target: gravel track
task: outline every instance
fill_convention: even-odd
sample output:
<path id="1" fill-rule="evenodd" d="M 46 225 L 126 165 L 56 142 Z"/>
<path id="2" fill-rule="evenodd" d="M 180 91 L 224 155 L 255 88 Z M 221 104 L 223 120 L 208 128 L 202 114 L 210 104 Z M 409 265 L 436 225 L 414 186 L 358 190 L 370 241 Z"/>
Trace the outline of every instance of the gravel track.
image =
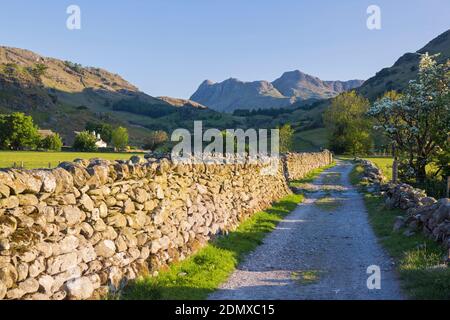
<path id="1" fill-rule="evenodd" d="M 403 299 L 392 261 L 380 246 L 369 224 L 367 212 L 362 197 L 349 182 L 349 174 L 353 166 L 346 162 L 338 162 L 337 166 L 322 173 L 312 184 L 312 189 L 318 191 L 306 193 L 305 201 L 281 221 L 275 230 L 265 238 L 263 244 L 247 256 L 245 260 L 219 289 L 210 295 L 209 299 L 267 300 L 334 299 Z M 373 264 L 381 268 L 381 289 L 368 290 L 367 285 L 367 268 Z M 329 202 L 322 204 L 324 198 Z"/>

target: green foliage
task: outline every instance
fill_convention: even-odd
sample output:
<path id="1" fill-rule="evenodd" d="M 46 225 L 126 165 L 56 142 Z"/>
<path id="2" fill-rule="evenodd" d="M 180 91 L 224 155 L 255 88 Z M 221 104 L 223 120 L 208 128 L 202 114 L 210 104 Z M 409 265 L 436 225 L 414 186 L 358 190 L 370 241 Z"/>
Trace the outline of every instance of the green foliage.
<path id="1" fill-rule="evenodd" d="M 169 140 L 168 134 L 164 131 L 160 130 L 156 131 L 153 131 L 149 134 L 147 139 L 146 140 L 146 144 L 144 145 L 144 149 L 153 150 L 155 150 Z"/>
<path id="2" fill-rule="evenodd" d="M 112 133 L 112 142 L 115 148 L 119 150 L 123 150 L 127 147 L 129 138 L 127 129 L 123 127 L 119 127 L 115 129 L 114 129 Z"/>
<path id="3" fill-rule="evenodd" d="M 449 141 L 450 137 L 450 60 L 442 64 L 436 63 L 435 57 L 424 54 L 421 59 L 417 79 L 411 82 L 403 95 L 388 94 L 374 103 L 369 112 L 378 122 L 378 128 L 388 136 L 397 149 L 401 164 L 400 169 L 401 177 L 406 180 L 414 180 L 420 184 L 424 183 L 427 178 L 426 169 L 427 165 L 434 161 L 440 165 L 442 173 L 447 170 L 443 167 L 449 167 L 449 162 L 445 163 L 446 155 L 450 149 Z M 444 164 L 437 159 L 442 157 L 444 160 Z"/>
<path id="4" fill-rule="evenodd" d="M 18 66 L 16 63 L 7 63 L 6 65 L 5 63 L 3 70 L 4 68 L 4 73 L 9 76 L 11 76 L 15 75 L 18 71 L 19 67 Z"/>
<path id="5" fill-rule="evenodd" d="M 258 108 L 260 109 L 237 109 L 233 111 L 233 115 L 235 116 L 246 117 L 251 117 L 259 115 L 274 117 L 278 116 L 282 114 L 290 114 L 296 110 L 297 109 L 291 108 L 268 108 L 264 109 Z"/>
<path id="6" fill-rule="evenodd" d="M 279 149 L 280 153 L 286 153 L 292 150 L 293 144 L 294 131 L 291 126 L 290 124 L 286 124 L 279 128 Z"/>
<path id="7" fill-rule="evenodd" d="M 16 113 L 0 115 L 0 149 L 6 149 L 19 150 L 27 148 L 32 149 L 36 148 L 39 138 L 37 126 L 35 126 L 32 117 L 22 113 L 16 112 Z"/>
<path id="8" fill-rule="evenodd" d="M 303 195 L 289 195 L 266 210 L 255 214 L 240 224 L 239 228 L 225 236 L 219 237 L 192 256 L 180 263 L 172 264 L 168 271 L 163 271 L 156 277 L 144 277 L 127 287 L 120 298 L 131 300 L 141 299 L 152 300 L 197 300 L 204 299 L 218 287 L 232 272 L 247 254 L 261 244 L 266 234 L 274 229 L 279 221 L 293 210 L 303 199 Z"/>
<path id="9" fill-rule="evenodd" d="M 61 151 L 63 144 L 61 137 L 56 133 L 57 134 L 50 135 L 44 138 L 40 141 L 40 148 L 50 151 Z"/>
<path id="10" fill-rule="evenodd" d="M 86 130 L 90 132 L 95 132 L 96 134 L 100 134 L 102 140 L 108 143 L 110 143 L 112 139 L 112 135 L 113 129 L 112 125 L 105 123 L 88 122 L 85 127 L 85 131 Z"/>
<path id="11" fill-rule="evenodd" d="M 84 131 L 79 133 L 76 137 L 73 145 L 73 149 L 77 151 L 86 152 L 93 152 L 97 150 L 97 148 L 96 144 L 97 140 L 95 136 L 89 132 L 88 131 Z"/>
<path id="12" fill-rule="evenodd" d="M 353 155 L 366 154 L 371 150 L 373 143 L 371 132 L 371 123 L 366 116 L 367 111 L 369 107 L 369 101 L 363 97 L 358 95 L 355 91 L 343 93 L 335 98 L 333 100 L 330 108 L 326 110 L 323 116 L 325 125 L 329 133 L 329 146 L 331 150 L 339 154 L 351 154 Z"/>
<path id="13" fill-rule="evenodd" d="M 82 65 L 78 63 L 74 63 L 70 61 L 64 61 L 64 64 L 70 69 L 78 73 L 82 73 L 83 69 Z"/>
<path id="14" fill-rule="evenodd" d="M 45 75 L 46 71 L 48 68 L 45 64 L 39 63 L 37 63 L 33 66 L 35 67 L 30 68 L 29 71 L 34 77 L 38 79 L 42 76 Z"/>

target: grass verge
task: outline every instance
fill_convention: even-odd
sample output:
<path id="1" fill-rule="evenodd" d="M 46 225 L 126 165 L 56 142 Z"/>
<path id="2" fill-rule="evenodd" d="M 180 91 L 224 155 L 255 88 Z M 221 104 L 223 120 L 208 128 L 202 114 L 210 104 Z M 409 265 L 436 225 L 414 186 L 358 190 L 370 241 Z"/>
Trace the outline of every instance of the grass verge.
<path id="1" fill-rule="evenodd" d="M 384 207 L 384 203 L 382 197 L 367 193 L 365 195 L 365 202 L 371 224 L 382 245 L 395 260 L 402 287 L 409 298 L 416 299 L 450 299 L 450 269 L 443 262 L 443 258 L 447 254 L 446 250 L 434 241 L 428 238 L 423 233 L 418 233 L 412 236 L 405 236 L 402 230 L 395 232 L 393 230 L 393 226 L 396 216 L 405 215 L 404 211 L 399 209 L 389 210 Z M 361 167 L 356 166 L 351 175 L 351 182 L 357 185 L 362 171 Z"/>
<path id="2" fill-rule="evenodd" d="M 156 277 L 145 277 L 139 279 L 127 287 L 121 295 L 121 299 L 132 300 L 199 300 L 204 299 L 218 287 L 233 271 L 246 255 L 260 245 L 265 235 L 273 230 L 281 219 L 295 209 L 303 199 L 303 195 L 290 195 L 275 203 L 272 207 L 264 211 L 257 213 L 244 221 L 237 229 L 226 236 L 219 237 L 195 254 L 184 261 L 173 265 L 167 271 L 163 271 Z"/>

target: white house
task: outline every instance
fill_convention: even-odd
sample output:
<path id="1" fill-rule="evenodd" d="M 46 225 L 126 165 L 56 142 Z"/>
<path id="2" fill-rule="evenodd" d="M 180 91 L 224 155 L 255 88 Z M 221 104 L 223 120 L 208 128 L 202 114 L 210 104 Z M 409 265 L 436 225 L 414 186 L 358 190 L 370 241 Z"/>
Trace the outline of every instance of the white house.
<path id="1" fill-rule="evenodd" d="M 105 142 L 101 139 L 101 135 L 100 134 L 96 134 L 95 130 L 92 134 L 97 137 L 96 146 L 99 148 L 105 148 L 107 147 L 107 143 Z"/>
<path id="2" fill-rule="evenodd" d="M 96 137 L 96 141 L 95 146 L 96 144 L 97 148 L 106 148 L 108 144 L 101 139 L 101 135 L 96 133 L 94 130 L 91 134 Z M 80 132 L 75 131 L 76 136 L 77 135 L 81 133 Z"/>

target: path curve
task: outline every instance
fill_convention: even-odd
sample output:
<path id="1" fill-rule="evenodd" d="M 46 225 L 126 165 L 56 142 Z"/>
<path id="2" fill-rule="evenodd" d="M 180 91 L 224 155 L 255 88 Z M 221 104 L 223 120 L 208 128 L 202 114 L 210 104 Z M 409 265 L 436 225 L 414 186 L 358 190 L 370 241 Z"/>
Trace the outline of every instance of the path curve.
<path id="1" fill-rule="evenodd" d="M 337 166 L 325 171 L 313 182 L 312 187 L 320 191 L 307 194 L 305 201 L 281 221 L 277 228 L 265 238 L 263 244 L 250 254 L 221 287 L 208 298 L 214 300 L 221 299 L 225 300 L 236 299 L 242 300 L 329 299 L 403 299 L 392 259 L 382 250 L 368 222 L 368 216 L 362 197 L 349 182 L 349 175 L 353 166 L 346 162 L 338 162 Z M 367 285 L 367 268 L 373 265 L 379 266 L 381 271 L 381 289 L 368 290 Z M 322 201 L 332 201 L 327 204 Z"/>

